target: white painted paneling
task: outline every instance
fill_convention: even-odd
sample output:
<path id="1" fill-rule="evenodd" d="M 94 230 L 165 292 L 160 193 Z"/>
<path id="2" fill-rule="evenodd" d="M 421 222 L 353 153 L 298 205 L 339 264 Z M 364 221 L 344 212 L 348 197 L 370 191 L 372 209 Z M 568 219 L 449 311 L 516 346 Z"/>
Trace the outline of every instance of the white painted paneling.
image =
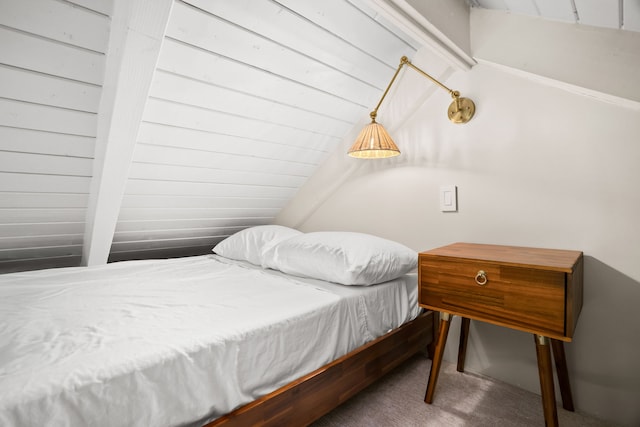
<path id="1" fill-rule="evenodd" d="M 86 213 L 85 208 L 44 209 L 33 209 L 16 208 L 12 209 L 0 209 L 0 223 L 5 224 L 15 224 L 57 222 L 79 222 L 84 221 Z"/>
<path id="2" fill-rule="evenodd" d="M 0 172 L 0 192 L 8 191 L 13 192 L 36 192 L 75 193 L 86 194 L 89 192 L 90 178 L 82 177 L 29 174 Z"/>
<path id="3" fill-rule="evenodd" d="M 104 15 L 111 15 L 113 7 L 113 0 L 65 0 L 75 4 L 76 4 Z"/>
<path id="4" fill-rule="evenodd" d="M 138 166 L 138 164 L 165 165 L 170 165 L 216 169 L 230 173 L 237 172 L 235 176 L 239 179 L 245 180 L 251 173 L 267 173 L 281 175 L 286 177 L 308 177 L 324 157 L 326 153 L 315 151 L 304 152 L 297 156 L 289 154 L 290 147 L 261 147 L 259 140 L 250 144 L 256 146 L 255 151 L 247 153 L 230 153 L 223 150 L 207 150 L 208 147 L 200 148 L 185 147 L 188 149 L 178 147 L 141 143 L 137 146 L 134 161 L 133 169 L 139 171 L 141 167 L 146 167 L 150 171 L 149 166 Z M 300 185 L 300 181 L 293 178 L 295 182 L 290 182 L 290 185 Z M 234 142 L 232 138 L 224 138 L 225 141 Z M 248 144 L 244 144 L 241 148 L 246 149 Z M 287 155 L 277 155 L 281 152 Z M 246 156 L 252 157 L 248 160 Z"/>
<path id="5" fill-rule="evenodd" d="M 314 23 L 324 28 L 331 33 L 364 51 L 380 59 L 387 64 L 398 64 L 400 56 L 406 55 L 411 58 L 417 49 L 409 45 L 404 40 L 360 10 L 348 1 L 316 1 L 278 0 L 279 3 Z"/>
<path id="6" fill-rule="evenodd" d="M 44 154 L 92 158 L 95 146 L 95 138 L 74 135 L 54 133 L 43 131 L 5 127 L 0 126 L 0 150 L 22 152 L 26 153 L 30 152 Z"/>
<path id="7" fill-rule="evenodd" d="M 251 218 L 252 217 L 275 217 L 280 208 L 189 208 L 181 207 L 170 209 L 171 208 L 160 209 L 130 208 L 122 207 L 119 219 L 123 221 L 158 220 L 206 219 L 227 219 L 239 217 Z"/>
<path id="8" fill-rule="evenodd" d="M 246 197 L 251 198 L 260 197 L 286 199 L 291 198 L 298 189 L 293 187 L 288 188 L 254 185 L 246 185 L 203 183 L 190 183 L 187 185 L 184 183 L 168 181 L 157 181 L 134 179 L 129 179 L 127 186 L 127 193 L 131 195 L 147 195 L 149 194 L 168 195 L 206 196 L 214 194 L 219 197 L 238 197 L 242 198 Z"/>
<path id="9" fill-rule="evenodd" d="M 169 207 L 208 208 L 212 207 L 225 208 L 239 207 L 240 208 L 281 208 L 287 201 L 287 199 L 265 198 L 243 198 L 231 197 L 227 198 L 215 197 L 164 196 L 160 195 L 134 196 L 126 195 L 123 200 L 123 207 L 132 208 L 160 208 Z"/>
<path id="10" fill-rule="evenodd" d="M 6 126 L 53 132 L 92 137 L 96 137 L 96 114 L 24 102 L 5 99 L 0 98 L 0 126 Z"/>
<path id="11" fill-rule="evenodd" d="M 143 120 L 155 123 L 159 123 L 191 129 L 201 130 L 248 138 L 252 137 L 272 142 L 281 143 L 285 141 L 298 146 L 307 146 L 317 150 L 326 150 L 341 140 L 334 136 L 317 133 L 304 129 L 255 120 L 248 120 L 244 117 L 182 104 L 178 104 L 158 99 L 150 98 L 147 103 Z"/>
<path id="12" fill-rule="evenodd" d="M 245 138 L 213 132 L 209 132 L 157 124 L 146 122 L 142 122 L 138 138 L 138 144 L 154 145 L 229 154 L 234 155 L 276 159 L 286 161 L 301 161 L 315 164 L 322 160 L 330 151 L 315 149 L 297 141 L 270 142 L 249 137 Z M 145 161 L 140 157 L 135 157 L 136 161 Z M 300 147 L 292 145 L 297 143 Z"/>
<path id="13" fill-rule="evenodd" d="M 4 193 L 0 195 L 0 208 L 82 208 L 86 207 L 88 195 L 84 194 L 41 193 Z M 4 236 L 1 232 L 0 236 Z"/>
<path id="14" fill-rule="evenodd" d="M 154 238 L 154 240 L 126 242 L 114 242 L 112 246 L 112 253 L 146 250 L 153 249 L 179 248 L 199 246 L 206 246 L 210 249 L 214 247 L 216 243 L 227 235 L 218 235 L 216 236 L 208 236 L 185 238 L 163 239 Z"/>
<path id="15" fill-rule="evenodd" d="M 258 34 L 278 44 L 308 56 L 312 56 L 315 60 L 377 87 L 385 87 L 388 81 L 385 76 L 393 73 L 397 65 L 397 58 L 393 58 L 393 62 L 385 63 L 376 56 L 371 55 L 323 27 L 312 22 L 295 12 L 273 1 L 256 2 L 251 0 L 237 0 L 233 2 L 224 1 L 196 0 L 187 0 L 191 4 L 251 32 Z M 297 37 L 290 37 L 293 32 Z M 263 17 L 270 16 L 268 20 Z"/>
<path id="16" fill-rule="evenodd" d="M 255 120 L 306 129 L 316 132 L 341 138 L 352 127 L 349 122 L 329 117 L 313 112 L 303 110 L 262 98 L 213 85 L 181 77 L 164 72 L 158 72 L 155 77 L 150 96 L 181 103 L 218 111 Z"/>
<path id="17" fill-rule="evenodd" d="M 77 265 L 80 259 L 90 180 L 92 175 L 98 111 L 110 23 L 109 17 L 102 13 L 111 9 L 111 0 L 93 0 L 89 8 L 58 0 L 22 0 L 0 2 L 0 248 L 0 272 L 55 266 Z"/>
<path id="18" fill-rule="evenodd" d="M 37 247 L 75 246 L 82 245 L 83 241 L 83 235 L 81 232 L 80 234 L 70 235 L 71 234 L 59 235 L 31 236 L 27 237 L 23 236 L 10 238 L 0 238 L 0 251 L 7 251 L 21 249 L 27 249 Z"/>
<path id="19" fill-rule="evenodd" d="M 42 262 L 42 259 L 64 257 L 77 257 L 81 256 L 82 244 L 76 245 L 26 248 L 17 249 L 13 248 L 4 250 L 0 250 L 0 271 L 5 271 L 3 264 L 10 262 L 11 264 L 17 261 L 33 260 L 35 264 Z"/>
<path id="20" fill-rule="evenodd" d="M 0 224 L 0 235 L 4 236 L 2 238 L 36 236 L 59 235 L 72 235 L 81 234 L 84 230 L 84 221 L 80 222 L 45 222 L 37 224 L 8 224 L 10 225 Z"/>
<path id="21" fill-rule="evenodd" d="M 7 172 L 13 172 L 37 174 L 77 176 L 84 177 L 90 177 L 92 170 L 92 159 L 70 157 L 64 156 L 56 156 L 27 153 L 4 152 L 0 151 L 0 170 Z"/>
<path id="22" fill-rule="evenodd" d="M 172 19 L 167 29 L 167 36 L 174 38 L 217 54 L 240 61 L 261 69 L 319 89 L 332 94 L 342 96 L 348 99 L 362 99 L 368 104 L 376 101 L 381 89 L 339 71 L 293 50 L 254 33 L 250 32 L 182 3 L 178 2 L 174 8 Z"/>
<path id="23" fill-rule="evenodd" d="M 117 232 L 114 236 L 114 242 L 118 243 L 123 242 L 131 242 L 158 239 L 165 240 L 179 237 L 186 238 L 194 238 L 210 236 L 211 237 L 216 236 L 218 237 L 231 235 L 243 229 L 245 226 L 240 226 L 236 227 L 218 227 L 204 228 L 186 229 L 164 230 L 155 230 L 151 233 L 147 230 L 140 230 L 128 232 Z"/>
<path id="24" fill-rule="evenodd" d="M 192 1 L 175 2 L 145 110 L 115 235 L 133 223 L 128 215 L 137 211 L 135 226 L 149 231 L 140 239 L 131 240 L 125 249 L 114 247 L 111 259 L 121 250 L 135 254 L 138 240 L 179 239 L 181 233 L 167 230 L 189 230 L 212 227 L 211 223 L 192 217 L 229 215 L 219 226 L 243 227 L 270 222 L 342 139 L 376 104 L 403 54 L 411 57 L 415 51 L 405 36 L 399 38 L 386 26 L 348 1 L 283 3 L 275 1 Z M 146 207 L 150 202 L 154 209 L 130 210 L 134 207 Z M 336 16 L 314 15 L 318 11 Z M 197 244 L 186 241 L 178 245 Z M 153 249 L 147 253 L 163 253 Z"/>
<path id="25" fill-rule="evenodd" d="M 296 176 L 309 177 L 317 165 L 293 161 L 287 161 L 265 158 L 258 158 L 248 159 L 242 156 L 196 150 L 184 150 L 177 148 L 139 144 L 136 148 L 134 161 L 161 164 L 166 161 L 174 165 L 221 169 L 244 172 L 258 172 L 276 174 L 281 174 L 287 176 Z M 242 179 L 242 175 L 237 175 Z"/>
<path id="26" fill-rule="evenodd" d="M 306 179 L 306 177 L 273 173 L 262 173 L 250 171 L 217 169 L 210 167 L 203 167 L 183 166 L 143 163 L 133 163 L 129 176 L 132 179 L 141 179 L 164 180 L 189 183 L 195 182 L 223 183 L 253 185 L 264 185 L 288 187 L 298 187 L 302 185 Z"/>
<path id="27" fill-rule="evenodd" d="M 366 114 L 373 107 L 359 99 L 349 100 L 340 95 L 333 95 L 314 88 L 271 73 L 266 73 L 257 68 L 228 59 L 180 42 L 172 39 L 165 39 L 157 68 L 211 83 L 237 91 L 268 99 L 288 105 L 308 109 L 311 105 L 315 111 L 333 118 L 346 120 L 359 114 Z"/>
<path id="28" fill-rule="evenodd" d="M 0 1 L 0 25 L 7 26 L 54 40 L 103 53 L 106 51 L 108 38 L 109 20 L 107 16 L 97 14 L 87 10 L 62 1 L 42 0 L 22 0 L 18 1 Z"/>
<path id="29" fill-rule="evenodd" d="M 97 113 L 101 90 L 99 86 L 89 84 L 24 70 L 0 65 L 0 94 L 5 98 L 83 111 Z"/>
<path id="30" fill-rule="evenodd" d="M 53 257 L 16 260 L 5 261 L 5 262 L 0 261 L 0 270 L 4 273 L 34 270 L 50 268 L 71 267 L 79 265 L 80 259 L 80 255 L 71 255 L 67 256 Z"/>
<path id="31" fill-rule="evenodd" d="M 270 217 L 255 217 L 251 218 L 239 217 L 226 219 L 191 219 L 183 220 L 179 222 L 162 220 L 158 221 L 120 221 L 118 222 L 115 234 L 122 233 L 127 233 L 137 231 L 143 232 L 148 231 L 154 232 L 168 230 L 188 230 L 204 228 L 235 227 L 244 228 L 248 226 L 253 226 L 269 224 L 274 219 Z"/>
<path id="32" fill-rule="evenodd" d="M 78 230 L 88 217 L 84 238 L 86 260 L 103 259 L 120 205 L 123 209 L 114 229 L 118 243 L 127 242 L 126 247 L 114 247 L 113 259 L 164 254 L 192 254 L 208 248 L 201 239 L 218 239 L 244 227 L 269 223 L 339 143 L 375 105 L 402 55 L 413 56 L 418 42 L 394 28 L 363 2 L 205 1 L 166 0 L 161 4 L 145 0 L 27 0 L 0 4 L 0 198 L 0 239 L 21 249 L 0 263 L 0 271 L 36 264 L 39 256 L 43 265 L 77 262 Z M 141 235 L 117 235 L 141 231 Z M 20 222 L 31 221 L 33 229 Z M 109 49 L 109 69 L 105 69 Z"/>
<path id="33" fill-rule="evenodd" d="M 0 63 L 84 82 L 101 85 L 103 80 L 104 58 L 103 54 L 54 42 L 35 36 L 9 29 L 4 27 L 0 27 Z"/>

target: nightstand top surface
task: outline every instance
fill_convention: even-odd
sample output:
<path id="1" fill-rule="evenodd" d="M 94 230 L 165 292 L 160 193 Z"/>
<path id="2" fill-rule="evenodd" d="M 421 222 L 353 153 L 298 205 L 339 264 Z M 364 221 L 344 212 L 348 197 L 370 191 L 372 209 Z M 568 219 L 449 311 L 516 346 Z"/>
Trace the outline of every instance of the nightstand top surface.
<path id="1" fill-rule="evenodd" d="M 451 257 L 462 259 L 478 260 L 503 263 L 517 266 L 560 271 L 571 273 L 575 265 L 583 255 L 581 251 L 536 248 L 513 246 L 494 245 L 459 242 L 419 253 L 432 256 Z"/>

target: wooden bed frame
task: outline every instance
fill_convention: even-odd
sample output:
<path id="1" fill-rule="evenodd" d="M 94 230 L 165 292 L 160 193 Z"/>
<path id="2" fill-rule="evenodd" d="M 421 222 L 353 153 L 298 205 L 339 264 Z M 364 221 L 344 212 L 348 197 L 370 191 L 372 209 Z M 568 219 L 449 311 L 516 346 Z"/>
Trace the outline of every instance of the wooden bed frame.
<path id="1" fill-rule="evenodd" d="M 290 426 L 305 426 L 318 419 L 405 361 L 413 355 L 430 347 L 430 355 L 436 332 L 434 328 L 437 323 L 433 312 L 429 311 L 422 314 L 417 318 L 373 341 L 275 391 L 209 423 L 205 427 Z"/>

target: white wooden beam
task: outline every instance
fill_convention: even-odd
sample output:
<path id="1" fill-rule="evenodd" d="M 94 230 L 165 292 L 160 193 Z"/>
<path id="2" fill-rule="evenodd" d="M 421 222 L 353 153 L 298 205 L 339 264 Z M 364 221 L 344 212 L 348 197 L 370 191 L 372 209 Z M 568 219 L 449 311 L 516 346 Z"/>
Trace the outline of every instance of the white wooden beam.
<path id="1" fill-rule="evenodd" d="M 426 2 L 411 0 L 365 0 L 376 12 L 426 47 L 430 48 L 456 70 L 465 71 L 470 69 L 476 63 L 470 54 L 469 23 L 469 6 L 462 0 L 444 0 Z"/>
<path id="2" fill-rule="evenodd" d="M 173 0 L 115 0 L 113 10 L 104 81 L 98 116 L 96 149 L 84 240 L 82 265 L 94 265 L 103 264 L 107 261 L 122 200 L 140 123 L 173 3 Z"/>

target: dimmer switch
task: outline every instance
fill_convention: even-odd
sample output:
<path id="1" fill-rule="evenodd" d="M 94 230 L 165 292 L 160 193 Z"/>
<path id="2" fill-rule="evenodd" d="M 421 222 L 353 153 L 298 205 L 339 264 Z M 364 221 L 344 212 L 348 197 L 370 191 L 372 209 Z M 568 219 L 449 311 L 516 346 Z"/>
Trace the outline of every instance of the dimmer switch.
<path id="1" fill-rule="evenodd" d="M 445 186 L 440 186 L 440 205 L 441 211 L 446 212 L 453 212 L 457 211 L 457 187 L 454 185 L 449 185 Z"/>

